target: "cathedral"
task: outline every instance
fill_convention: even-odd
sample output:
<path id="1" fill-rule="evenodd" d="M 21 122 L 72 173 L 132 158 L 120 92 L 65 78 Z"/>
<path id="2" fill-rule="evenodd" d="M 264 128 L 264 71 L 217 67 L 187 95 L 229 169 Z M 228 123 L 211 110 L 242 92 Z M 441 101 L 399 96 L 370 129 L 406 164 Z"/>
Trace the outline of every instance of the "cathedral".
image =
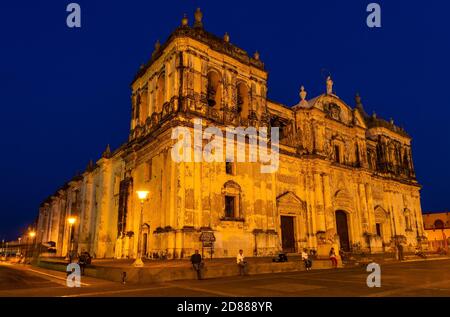
<path id="1" fill-rule="evenodd" d="M 247 256 L 270 256 L 278 252 L 299 253 L 305 248 L 316 251 L 319 257 L 327 257 L 331 247 L 347 252 L 383 253 L 402 242 L 406 251 L 426 243 L 420 203 L 420 187 L 415 176 L 411 148 L 411 137 L 393 122 L 366 113 L 359 95 L 351 106 L 335 95 L 331 76 L 324 82 L 324 94 L 309 99 L 305 88 L 301 86 L 298 104 L 288 106 L 267 98 L 268 74 L 258 52 L 251 55 L 230 42 L 229 34 L 219 37 L 206 31 L 202 22 L 202 13 L 198 8 L 191 25 L 186 15 L 164 44 L 157 42 L 149 61 L 139 69 L 131 84 L 131 117 L 128 141 L 116 149 L 107 148 L 96 162 L 90 162 L 85 170 L 58 189 L 40 205 L 36 231 L 38 243 L 55 245 L 57 256 L 64 256 L 70 251 L 87 251 L 96 258 L 136 258 L 140 253 L 144 257 L 187 258 L 198 248 L 207 257 L 233 257 L 242 249 Z M 270 173 L 261 173 L 261 162 L 229 160 L 209 162 L 202 161 L 180 162 L 173 160 L 171 152 L 176 141 L 172 137 L 174 128 L 183 127 L 191 131 L 199 118 L 204 127 L 213 126 L 225 131 L 227 127 L 279 128 L 278 157 L 278 168 Z M 243 156 L 249 155 L 250 137 L 240 141 Z M 145 199 L 138 196 L 139 191 L 149 192 Z"/>

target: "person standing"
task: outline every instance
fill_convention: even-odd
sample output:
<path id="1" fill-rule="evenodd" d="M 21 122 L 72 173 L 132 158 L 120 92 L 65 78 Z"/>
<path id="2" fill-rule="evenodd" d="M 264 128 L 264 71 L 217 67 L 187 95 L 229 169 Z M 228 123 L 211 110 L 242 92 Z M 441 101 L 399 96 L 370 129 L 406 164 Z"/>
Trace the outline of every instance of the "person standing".
<path id="1" fill-rule="evenodd" d="M 199 253 L 199 250 L 195 250 L 195 252 L 191 257 L 191 262 L 194 270 L 196 271 L 198 280 L 201 280 L 202 278 L 202 257 Z"/>
<path id="2" fill-rule="evenodd" d="M 239 272 L 240 276 L 242 276 L 246 275 L 247 262 L 245 260 L 244 253 L 243 255 L 243 250 L 241 249 L 238 254 L 236 259 L 238 267 L 239 267 Z"/>
<path id="3" fill-rule="evenodd" d="M 330 261 L 331 259 L 332 266 L 333 268 L 337 268 L 338 264 L 337 257 L 333 246 L 330 250 L 329 255 Z"/>
<path id="4" fill-rule="evenodd" d="M 309 258 L 307 251 L 307 249 L 303 249 L 302 253 L 301 254 L 302 259 L 304 263 L 305 268 L 307 271 L 311 270 L 312 262 Z"/>
<path id="5" fill-rule="evenodd" d="M 404 259 L 403 250 L 403 246 L 401 242 L 399 242 L 397 247 L 398 249 L 398 255 L 399 261 L 403 261 Z"/>

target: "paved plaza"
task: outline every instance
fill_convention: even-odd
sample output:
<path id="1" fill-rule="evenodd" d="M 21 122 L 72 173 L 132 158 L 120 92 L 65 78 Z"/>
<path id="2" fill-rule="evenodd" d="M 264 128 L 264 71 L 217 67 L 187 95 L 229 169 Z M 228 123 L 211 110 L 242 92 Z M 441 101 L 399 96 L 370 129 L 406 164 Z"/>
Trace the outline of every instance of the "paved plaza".
<path id="1" fill-rule="evenodd" d="M 348 297 L 363 296 L 450 296 L 450 259 L 438 259 L 434 260 L 384 264 L 381 267 L 381 288 L 369 288 L 366 284 L 366 280 L 369 273 L 362 267 L 331 270 L 323 270 L 256 275 L 241 277 L 231 277 L 202 280 L 188 280 L 176 281 L 154 284 L 124 284 L 87 277 L 82 279 L 82 284 L 80 288 L 67 288 L 65 278 L 65 273 L 53 271 L 22 265 L 0 265 L 0 297 L 7 296 L 63 296 L 76 297 L 85 296 L 89 297 L 96 296 L 106 297 L 115 296 L 131 297 L 154 296 L 171 296 L 192 297 L 207 296 L 236 297 L 267 296 L 271 297 L 284 296 L 292 297 L 301 296 L 344 296 Z"/>

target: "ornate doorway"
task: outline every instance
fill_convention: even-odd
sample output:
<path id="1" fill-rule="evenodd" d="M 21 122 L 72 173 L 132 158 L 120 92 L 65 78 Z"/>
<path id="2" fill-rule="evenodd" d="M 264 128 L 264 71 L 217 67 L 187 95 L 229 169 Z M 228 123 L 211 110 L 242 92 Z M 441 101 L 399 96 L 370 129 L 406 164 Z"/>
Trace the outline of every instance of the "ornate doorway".
<path id="1" fill-rule="evenodd" d="M 282 244 L 282 248 L 284 252 L 289 253 L 293 253 L 296 251 L 295 244 L 294 221 L 294 217 L 288 216 L 281 216 L 281 228 Z"/>
<path id="2" fill-rule="evenodd" d="M 340 242 L 340 246 L 344 251 L 349 252 L 350 250 L 350 245 L 348 228 L 348 224 L 347 213 L 343 211 L 339 210 L 335 212 L 336 219 L 336 223 L 337 233 L 339 237 Z"/>

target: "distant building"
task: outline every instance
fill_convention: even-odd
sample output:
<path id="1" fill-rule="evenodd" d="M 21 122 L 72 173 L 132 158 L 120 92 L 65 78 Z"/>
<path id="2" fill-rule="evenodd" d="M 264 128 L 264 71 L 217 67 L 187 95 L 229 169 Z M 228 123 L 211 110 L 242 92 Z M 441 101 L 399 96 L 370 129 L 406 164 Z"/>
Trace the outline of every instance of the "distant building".
<path id="1" fill-rule="evenodd" d="M 429 244 L 430 249 L 434 250 L 443 249 L 447 249 L 449 244 L 450 234 L 450 212 L 424 212 L 423 217 L 425 231 L 428 238 Z"/>
<path id="2" fill-rule="evenodd" d="M 411 150 L 411 137 L 393 122 L 366 113 L 358 95 L 352 107 L 335 94 L 331 77 L 327 77 L 323 94 L 309 99 L 303 86 L 299 91 L 300 99 L 296 105 L 287 106 L 267 99 L 268 73 L 257 52 L 252 56 L 230 42 L 230 36 L 218 37 L 203 29 L 201 12 L 197 10 L 193 27 L 185 17 L 164 44 L 157 43 L 148 64 L 142 65 L 131 85 L 130 130 L 128 141 L 113 152 L 108 146 L 99 161 L 90 163 L 85 171 L 68 182 L 41 204 L 37 232 L 39 241 L 56 243 L 57 255 L 64 256 L 70 246 L 79 252 L 84 249 L 96 257 L 135 258 L 140 245 L 145 256 L 164 253 L 170 258 L 185 258 L 206 243 L 216 257 L 235 256 L 240 248 L 248 255 L 267 256 L 281 251 L 298 252 L 305 248 L 317 250 L 319 256 L 327 257 L 331 247 L 351 252 L 383 252 L 401 240 L 407 249 L 413 248 L 424 240 L 419 184 L 416 179 Z M 214 126 L 223 131 L 228 127 L 279 127 L 279 168 L 273 173 L 261 173 L 262 162 L 177 162 L 170 156 L 175 140 L 170 139 L 173 128 L 181 126 L 192 132 L 196 118 L 201 118 L 206 127 Z M 138 190 L 150 191 L 149 199 L 143 203 L 143 213 L 141 219 L 141 205 L 136 194 Z M 250 152 L 250 137 L 240 141 L 244 154 Z M 72 227 L 67 220 L 69 216 L 78 218 Z M 286 67 L 299 61 L 286 61 Z"/>

